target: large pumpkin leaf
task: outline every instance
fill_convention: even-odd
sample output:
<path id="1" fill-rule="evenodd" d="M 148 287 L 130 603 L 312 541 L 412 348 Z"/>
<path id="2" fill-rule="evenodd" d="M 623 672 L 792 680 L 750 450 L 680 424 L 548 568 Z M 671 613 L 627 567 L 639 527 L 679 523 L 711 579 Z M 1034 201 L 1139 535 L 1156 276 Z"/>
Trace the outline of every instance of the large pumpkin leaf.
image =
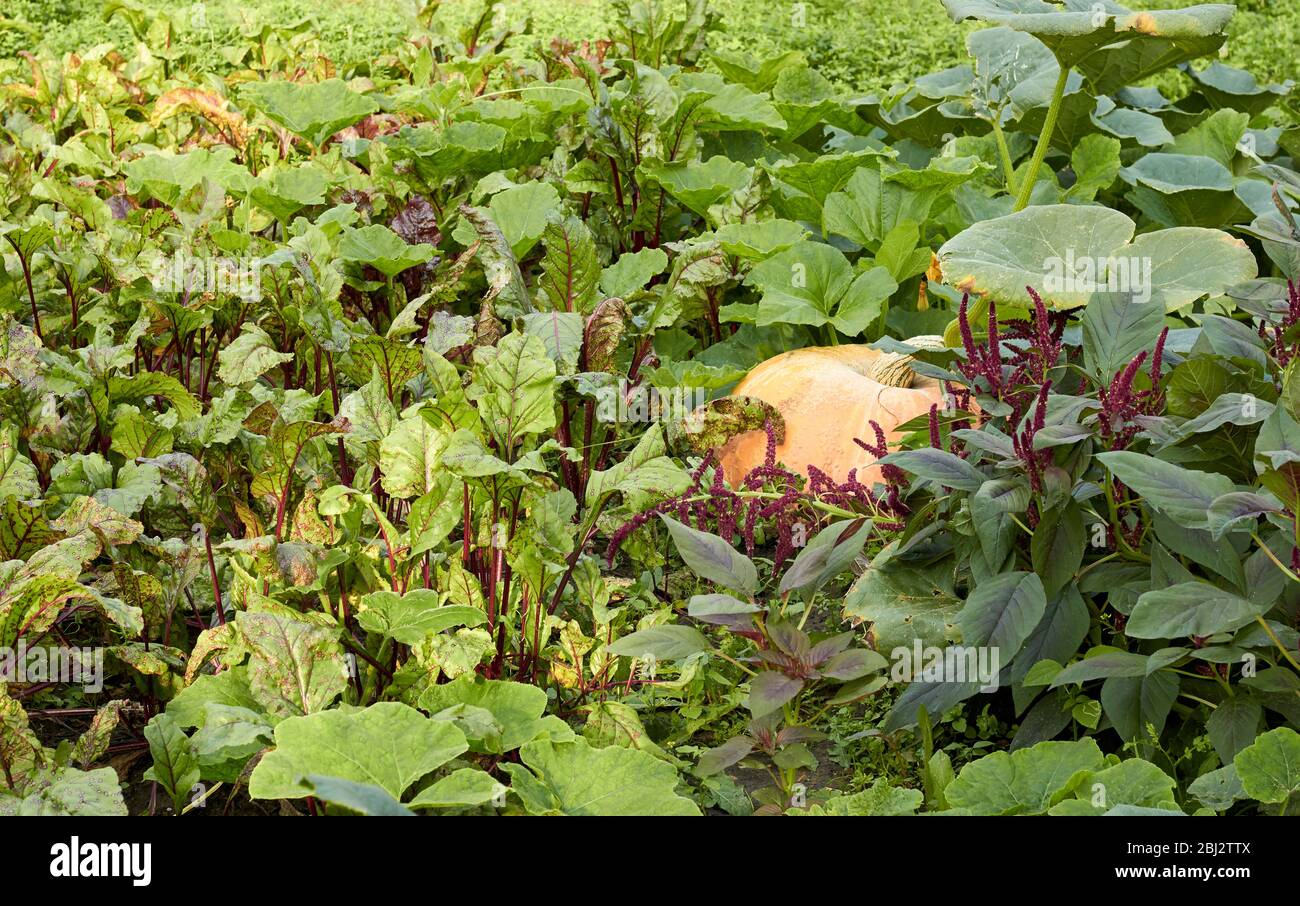
<path id="1" fill-rule="evenodd" d="M 1279 727 L 1262 735 L 1251 745 L 1236 754 L 1233 762 L 1246 794 L 1262 802 L 1285 803 L 1300 790 L 1300 734 L 1287 727 Z"/>
<path id="2" fill-rule="evenodd" d="M 1099 771 L 1106 767 L 1102 754 L 1092 738 L 1069 742 L 1045 742 L 1011 753 L 997 752 L 966 765 L 944 791 L 945 797 L 952 806 L 985 815 L 1032 815 L 1044 813 L 1072 790 L 1082 772 Z"/>
<path id="3" fill-rule="evenodd" d="M 519 751 L 523 765 L 502 765 L 513 777 L 513 788 L 532 814 L 676 816 L 697 816 L 701 813 L 694 803 L 676 793 L 677 774 L 672 766 L 646 752 L 617 746 L 595 749 L 582 739 L 563 743 L 541 740 L 526 743 Z"/>
<path id="4" fill-rule="evenodd" d="M 937 255 L 944 282 L 964 292 L 1024 305 L 1026 285 L 1043 291 L 1048 261 L 1104 261 L 1116 255 L 1133 237 L 1136 225 L 1124 214 L 1104 208 L 1067 205 L 1033 206 L 1021 212 L 977 223 L 944 244 Z M 1043 292 L 1044 299 L 1059 308 L 1072 308 L 1087 304 L 1091 293 L 1065 290 Z"/>
<path id="5" fill-rule="evenodd" d="M 1235 181 L 1227 166 L 1207 156 L 1156 152 L 1146 155 L 1118 172 L 1121 178 L 1134 187 L 1128 196 L 1135 206 L 1154 221 L 1165 227 L 1192 226 L 1216 228 L 1233 224 L 1245 219 L 1249 213 L 1235 193 Z"/>
<path id="6" fill-rule="evenodd" d="M 1074 787 L 1073 796 L 1060 802 L 1049 810 L 1050 815 L 1101 815 L 1118 806 L 1125 805 L 1147 808 L 1173 807 L 1175 781 L 1156 765 L 1139 758 L 1131 758 L 1083 777 Z"/>
<path id="7" fill-rule="evenodd" d="M 344 235 L 340 244 L 339 253 L 341 259 L 370 265 L 387 277 L 393 277 L 407 269 L 428 262 L 435 253 L 434 246 L 427 244 L 409 244 L 397 234 L 387 227 L 379 224 L 373 224 L 362 228 L 350 230 Z"/>
<path id="8" fill-rule="evenodd" d="M 430 686 L 421 696 L 418 706 L 434 715 L 459 705 L 466 705 L 487 710 L 501 727 L 499 737 L 491 739 L 469 735 L 469 744 L 472 751 L 490 754 L 503 754 L 541 736 L 557 741 L 572 740 L 574 733 L 562 719 L 545 714 L 548 700 L 544 691 L 530 684 L 486 679 L 467 672 L 450 683 Z"/>
<path id="9" fill-rule="evenodd" d="M 877 651 L 890 652 L 897 648 L 910 648 L 916 639 L 921 639 L 923 646 L 943 647 L 961 638 L 956 619 L 964 603 L 956 596 L 951 577 L 940 568 L 927 568 L 892 559 L 895 546 L 891 545 L 883 550 L 851 588 L 844 602 L 845 617 L 870 622 L 870 636 Z"/>
<path id="10" fill-rule="evenodd" d="M 311 795 L 299 780 L 309 775 L 320 775 L 377 786 L 398 801 L 412 784 L 468 749 L 463 733 L 451 722 L 431 720 L 407 705 L 395 702 L 381 702 L 359 711 L 332 710 L 282 721 L 275 729 L 275 749 L 260 761 L 249 780 L 249 792 L 254 799 L 292 799 Z"/>
<path id="11" fill-rule="evenodd" d="M 246 85 L 241 96 L 279 125 L 304 138 L 314 146 L 318 146 L 336 132 L 361 120 L 377 109 L 376 103 L 365 96 L 351 91 L 341 79 L 329 79 L 318 83 L 297 83 L 285 81 L 259 81 Z"/>
<path id="12" fill-rule="evenodd" d="M 1037 0 L 943 0 L 953 20 L 978 19 L 1031 34 L 1044 43 L 1064 67 L 1077 67 L 1088 78 L 1095 93 L 1103 94 L 1137 82 L 1169 66 L 1213 53 L 1227 40 L 1224 31 L 1236 7 L 1225 4 L 1192 6 L 1184 9 L 1133 11 L 1109 0 L 1101 4 L 1092 0 L 1064 0 L 1060 4 Z"/>
<path id="13" fill-rule="evenodd" d="M 1177 309 L 1204 295 L 1214 296 L 1256 274 L 1255 258 L 1244 243 L 1218 230 L 1184 227 L 1147 233 L 1133 239 L 1136 226 L 1125 214 L 1105 208 L 1074 205 L 1038 205 L 1016 213 L 977 223 L 944 244 L 937 254 L 943 281 L 962 291 L 1022 306 L 1026 304 L 1025 286 L 1034 287 L 1050 305 L 1063 309 L 1075 308 L 1116 293 L 1161 302 L 1166 309 Z"/>

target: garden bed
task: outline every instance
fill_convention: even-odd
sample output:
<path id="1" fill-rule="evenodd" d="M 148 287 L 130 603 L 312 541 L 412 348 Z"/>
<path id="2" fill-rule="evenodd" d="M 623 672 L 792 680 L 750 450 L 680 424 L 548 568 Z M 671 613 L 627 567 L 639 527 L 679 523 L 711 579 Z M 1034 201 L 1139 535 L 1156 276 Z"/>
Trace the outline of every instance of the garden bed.
<path id="1" fill-rule="evenodd" d="M 883 38 L 928 33 L 898 65 L 845 54 L 828 4 L 810 3 L 788 33 L 765 13 L 756 42 L 736 41 L 741 4 L 498 4 L 343 6 L 314 22 L 289 3 L 239 21 L 231 4 L 180 11 L 113 1 L 102 33 L 67 15 L 43 48 L 0 61 L 0 574 L 0 814 L 529 815 L 1293 814 L 1300 806 L 1300 403 L 1295 376 L 1300 347 L 1300 122 L 1285 66 L 1240 70 L 1232 6 L 1129 9 L 1013 0 L 929 0 L 872 18 Z"/>

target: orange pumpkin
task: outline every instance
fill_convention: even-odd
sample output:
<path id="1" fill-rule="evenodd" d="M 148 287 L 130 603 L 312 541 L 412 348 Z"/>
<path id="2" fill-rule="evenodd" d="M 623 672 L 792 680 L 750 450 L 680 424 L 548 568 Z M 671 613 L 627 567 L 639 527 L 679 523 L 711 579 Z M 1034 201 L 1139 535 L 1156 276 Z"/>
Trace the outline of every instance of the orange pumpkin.
<path id="1" fill-rule="evenodd" d="M 799 349 L 776 356 L 756 366 L 736 387 L 732 395 L 756 398 L 774 407 L 785 421 L 785 438 L 777 447 L 777 461 L 804 475 L 811 464 L 841 483 L 856 468 L 858 480 L 868 485 L 882 480 L 876 458 L 854 442 L 855 437 L 875 445 L 874 421 L 880 425 L 890 445 L 899 441 L 898 426 L 927 413 L 934 404 L 945 407 L 943 383 L 912 371 L 910 356 L 871 349 L 864 344 Z M 751 431 L 731 437 L 717 452 L 727 480 L 734 483 L 765 460 L 766 437 L 763 431 Z M 920 336 L 905 342 L 916 348 L 943 348 L 942 337 Z"/>

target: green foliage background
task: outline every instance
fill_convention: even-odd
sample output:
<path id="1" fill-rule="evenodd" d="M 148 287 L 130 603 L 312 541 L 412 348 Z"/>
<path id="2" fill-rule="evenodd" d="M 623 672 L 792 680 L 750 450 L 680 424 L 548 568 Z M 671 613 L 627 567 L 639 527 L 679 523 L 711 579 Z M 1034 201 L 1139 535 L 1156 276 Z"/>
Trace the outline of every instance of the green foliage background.
<path id="1" fill-rule="evenodd" d="M 849 90 L 878 90 L 964 60 L 963 40 L 970 26 L 958 26 L 939 13 L 939 0 L 804 0 L 804 26 L 792 26 L 795 5 L 787 0 L 712 0 L 723 31 L 718 46 L 744 50 L 760 57 L 792 49 L 801 50 L 821 73 Z M 327 5 L 307 0 L 206 0 L 207 28 L 187 31 L 185 41 L 215 50 L 244 24 L 288 24 L 312 17 L 327 54 L 345 68 L 374 58 L 405 37 L 413 0 L 332 0 Z M 36 34 L 47 49 L 61 53 L 103 42 L 130 43 L 130 33 L 120 18 L 105 24 L 101 17 L 102 0 L 5 0 L 0 16 L 0 54 L 10 55 L 31 47 Z M 1300 78 L 1300 0 L 1236 0 L 1239 11 L 1230 27 L 1225 62 L 1249 70 L 1262 80 Z M 533 17 L 533 34 L 514 40 L 528 42 L 559 36 L 576 41 L 607 35 L 612 14 L 605 0 L 511 0 L 512 12 Z M 1181 0 L 1136 0 L 1132 8 L 1157 8 L 1181 5 Z M 185 3 L 146 0 L 141 4 L 184 14 Z M 474 4 L 468 0 L 447 0 L 443 7 L 469 15 Z"/>

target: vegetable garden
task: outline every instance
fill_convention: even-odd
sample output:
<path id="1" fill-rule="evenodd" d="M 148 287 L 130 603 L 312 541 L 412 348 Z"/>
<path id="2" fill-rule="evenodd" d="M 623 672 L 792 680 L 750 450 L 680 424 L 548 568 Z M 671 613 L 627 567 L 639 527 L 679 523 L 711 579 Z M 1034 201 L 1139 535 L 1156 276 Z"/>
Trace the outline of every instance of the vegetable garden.
<path id="1" fill-rule="evenodd" d="M 413 4 L 405 38 L 370 60 L 340 64 L 308 24 L 248 29 L 199 54 L 182 40 L 176 12 L 109 0 L 102 16 L 132 39 L 0 60 L 0 814 L 11 815 L 995 815 L 1295 814 L 1300 808 L 1300 114 L 1293 90 L 1220 61 L 1233 5 L 1131 10 L 1109 0 L 932 0 L 923 14 L 964 28 L 945 68 L 888 91 L 849 94 L 794 50 L 752 56 L 723 41 L 705 2 L 613 1 L 605 39 L 532 32 L 492 0 L 467 19 Z"/>

